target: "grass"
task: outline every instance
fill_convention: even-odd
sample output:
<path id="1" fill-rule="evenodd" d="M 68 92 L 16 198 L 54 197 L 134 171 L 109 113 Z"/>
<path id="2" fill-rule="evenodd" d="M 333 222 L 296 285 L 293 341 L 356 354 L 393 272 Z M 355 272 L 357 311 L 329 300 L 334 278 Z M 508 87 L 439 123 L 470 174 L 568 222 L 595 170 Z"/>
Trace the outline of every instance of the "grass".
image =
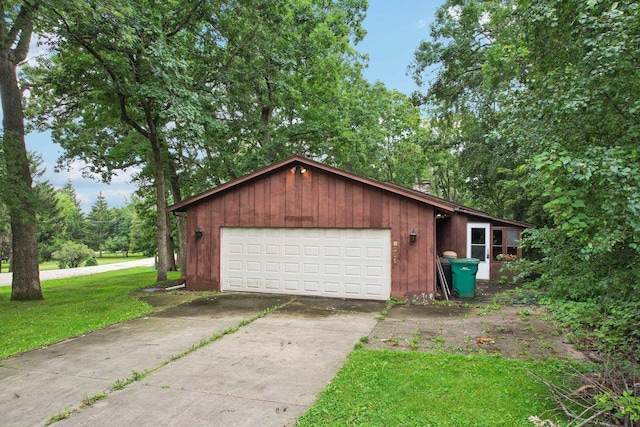
<path id="1" fill-rule="evenodd" d="M 541 362 L 527 362 L 486 355 L 461 356 L 442 353 L 437 354 L 360 349 L 353 352 L 332 383 L 322 392 L 314 406 L 298 420 L 298 426 L 353 426 L 357 425 L 378 426 L 436 426 L 440 427 L 489 426 L 531 426 L 528 417 L 535 415 L 545 418 L 552 418 L 550 411 L 555 408 L 555 404 L 545 386 L 534 379 L 527 370 L 533 371 L 545 378 L 555 380 L 561 378 L 568 362 L 551 361 Z"/>
<path id="2" fill-rule="evenodd" d="M 96 258 L 98 265 L 104 265 L 123 262 L 128 261 L 133 261 L 147 258 L 148 257 L 138 254 L 133 255 L 131 254 L 127 257 L 125 257 L 121 254 L 109 254 L 103 253 L 103 257 L 101 258 L 96 255 Z M 57 261 L 47 261 L 39 264 L 39 271 L 60 269 L 59 268 Z M 9 266 L 8 262 L 2 262 L 1 268 L 3 274 L 9 272 Z M 85 266 L 83 262 L 81 266 Z"/>
<path id="3" fill-rule="evenodd" d="M 46 281 L 41 283 L 45 299 L 41 301 L 18 302 L 10 301 L 11 287 L 0 287 L 0 359 L 28 350 L 40 347 L 126 320 L 138 317 L 153 311 L 152 306 L 129 296 L 130 291 L 154 284 L 157 273 L 146 267 L 140 267 L 93 275 Z M 171 272 L 169 278 L 177 278 L 179 273 Z"/>

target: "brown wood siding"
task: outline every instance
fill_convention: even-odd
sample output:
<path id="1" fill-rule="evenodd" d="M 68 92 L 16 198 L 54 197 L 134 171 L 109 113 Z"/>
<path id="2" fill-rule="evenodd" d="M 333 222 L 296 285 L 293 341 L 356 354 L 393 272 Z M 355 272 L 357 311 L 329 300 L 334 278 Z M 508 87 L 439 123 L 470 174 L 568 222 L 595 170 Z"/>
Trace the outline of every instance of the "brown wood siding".
<path id="1" fill-rule="evenodd" d="M 391 229 L 391 242 L 398 241 L 398 257 L 391 267 L 392 297 L 401 298 L 433 294 L 435 281 L 434 264 L 435 235 L 434 210 L 431 206 L 317 169 L 308 168 L 305 174 L 294 173 L 288 168 L 279 170 L 229 190 L 189 207 L 188 212 L 188 224 L 192 231 L 198 224 L 204 231 L 204 237 L 198 241 L 189 238 L 187 249 L 187 289 L 211 289 L 220 290 L 220 231 L 223 226 L 258 227 L 376 228 Z M 417 233 L 416 244 L 410 244 L 408 237 L 412 229 Z"/>
<path id="2" fill-rule="evenodd" d="M 467 217 L 459 214 L 454 214 L 453 216 L 443 219 L 437 220 L 437 235 L 436 239 L 437 245 L 437 250 L 439 254 L 445 251 L 455 251 L 459 258 L 466 258 L 466 249 Z"/>

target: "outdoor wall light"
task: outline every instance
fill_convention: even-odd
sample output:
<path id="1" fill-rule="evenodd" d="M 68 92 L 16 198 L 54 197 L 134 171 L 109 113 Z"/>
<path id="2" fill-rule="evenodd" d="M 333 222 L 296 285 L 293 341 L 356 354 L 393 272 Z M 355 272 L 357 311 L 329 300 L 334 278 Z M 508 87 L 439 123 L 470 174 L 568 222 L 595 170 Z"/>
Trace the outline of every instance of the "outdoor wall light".
<path id="1" fill-rule="evenodd" d="M 414 229 L 413 228 L 409 235 L 410 241 L 412 244 L 416 242 L 417 234 Z"/>
<path id="2" fill-rule="evenodd" d="M 197 241 L 203 237 L 203 231 L 198 225 L 195 230 L 195 237 Z"/>
<path id="3" fill-rule="evenodd" d="M 300 165 L 295 165 L 297 166 L 293 166 L 290 170 L 290 172 L 294 174 L 298 171 L 302 174 L 304 174 L 307 170 L 306 168 Z"/>

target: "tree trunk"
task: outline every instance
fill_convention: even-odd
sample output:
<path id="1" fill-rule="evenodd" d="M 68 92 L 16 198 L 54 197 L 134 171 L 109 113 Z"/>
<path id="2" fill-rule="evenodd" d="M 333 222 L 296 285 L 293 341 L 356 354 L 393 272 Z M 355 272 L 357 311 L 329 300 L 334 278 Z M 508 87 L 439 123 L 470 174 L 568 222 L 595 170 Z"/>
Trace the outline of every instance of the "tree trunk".
<path id="1" fill-rule="evenodd" d="M 168 225 L 167 244 L 168 257 L 169 263 L 166 271 L 177 271 L 176 261 L 175 256 L 175 251 L 176 253 L 174 241 L 171 236 L 171 224 L 169 212 L 167 210 L 166 214 L 167 218 L 166 220 Z"/>
<path id="2" fill-rule="evenodd" d="M 184 214 L 176 213 L 176 217 L 178 237 L 177 264 L 181 277 L 186 277 L 186 218 Z M 170 183 L 171 193 L 173 197 L 173 204 L 182 201 L 181 191 L 179 184 L 179 180 L 174 163 L 172 161 L 168 166 L 170 175 L 169 179 Z"/>
<path id="3" fill-rule="evenodd" d="M 0 51 L 0 95 L 3 113 L 3 145 L 5 168 L 5 178 L 2 193 L 11 219 L 13 264 L 13 271 L 11 300 L 34 300 L 43 299 L 39 276 L 38 251 L 34 207 L 34 194 L 25 142 L 24 116 L 16 71 L 16 62 L 11 50 L 2 47 Z"/>
<path id="4" fill-rule="evenodd" d="M 180 277 L 186 277 L 186 239 L 187 227 L 186 229 L 187 221 L 185 215 L 178 214 L 176 215 L 178 234 L 178 240 L 179 244 L 177 264 L 180 271 Z"/>
<path id="5" fill-rule="evenodd" d="M 159 282 L 167 280 L 167 271 L 172 263 L 169 256 L 169 227 L 167 211 L 166 188 L 163 162 L 159 139 L 153 131 L 149 139 L 151 143 L 153 153 L 154 171 L 154 185 L 156 200 L 156 211 L 157 217 L 156 222 L 157 228 L 156 232 L 158 249 L 157 280 Z"/>

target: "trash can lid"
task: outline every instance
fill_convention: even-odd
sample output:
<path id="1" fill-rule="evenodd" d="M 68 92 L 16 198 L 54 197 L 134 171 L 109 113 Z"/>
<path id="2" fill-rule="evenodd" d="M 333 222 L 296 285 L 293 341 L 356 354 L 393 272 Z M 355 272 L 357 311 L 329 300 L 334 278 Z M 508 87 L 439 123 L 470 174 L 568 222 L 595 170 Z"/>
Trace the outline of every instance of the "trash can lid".
<path id="1" fill-rule="evenodd" d="M 479 264 L 480 260 L 475 258 L 461 258 L 459 259 L 450 259 L 450 262 L 454 264 Z"/>

